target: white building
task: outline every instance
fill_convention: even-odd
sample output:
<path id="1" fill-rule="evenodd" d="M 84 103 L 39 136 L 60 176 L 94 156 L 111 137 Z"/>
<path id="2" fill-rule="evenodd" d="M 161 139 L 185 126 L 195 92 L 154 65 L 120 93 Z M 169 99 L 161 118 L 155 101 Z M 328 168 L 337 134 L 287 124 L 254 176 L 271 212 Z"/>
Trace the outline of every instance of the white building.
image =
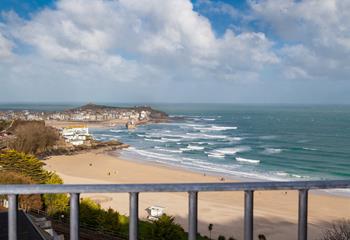
<path id="1" fill-rule="evenodd" d="M 87 127 L 83 125 L 81 126 L 71 126 L 63 128 L 61 133 L 64 138 L 65 138 L 66 142 L 68 142 L 74 145 L 83 145 L 89 135 L 89 131 Z"/>
<path id="2" fill-rule="evenodd" d="M 147 218 L 150 220 L 158 220 L 164 213 L 164 208 L 159 206 L 151 206 L 145 209 L 148 214 Z"/>

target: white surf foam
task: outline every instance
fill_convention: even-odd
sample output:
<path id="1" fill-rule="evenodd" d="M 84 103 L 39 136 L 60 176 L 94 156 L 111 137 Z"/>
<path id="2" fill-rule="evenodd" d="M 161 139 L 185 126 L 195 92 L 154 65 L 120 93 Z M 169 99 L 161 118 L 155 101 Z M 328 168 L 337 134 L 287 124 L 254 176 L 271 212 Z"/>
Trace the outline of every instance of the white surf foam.
<path id="1" fill-rule="evenodd" d="M 178 142 L 183 140 L 181 139 L 171 138 L 167 138 L 163 137 L 160 139 L 163 140 L 167 142 Z"/>
<path id="2" fill-rule="evenodd" d="M 277 154 L 282 152 L 283 151 L 282 149 L 274 148 L 266 148 L 262 153 L 270 155 L 268 154 Z"/>
<path id="3" fill-rule="evenodd" d="M 204 149 L 205 148 L 201 146 L 189 145 L 185 148 L 180 148 L 180 150 L 185 151 L 199 151 Z"/>
<path id="4" fill-rule="evenodd" d="M 246 152 L 251 150 L 252 149 L 248 146 L 236 146 L 238 147 L 226 148 L 220 148 L 215 150 L 214 149 L 212 153 L 218 153 L 228 155 L 233 155 L 240 152 Z"/>
<path id="5" fill-rule="evenodd" d="M 160 142 L 164 143 L 168 141 L 166 141 L 161 139 L 154 139 L 148 138 L 144 138 L 144 140 L 149 141 L 156 142 Z"/>
<path id="6" fill-rule="evenodd" d="M 202 150 L 205 148 L 201 146 L 190 145 L 189 144 L 187 148 L 191 149 L 192 150 Z"/>
<path id="7" fill-rule="evenodd" d="M 197 133 L 186 133 L 186 137 L 185 135 L 184 138 L 197 139 L 223 139 L 228 138 L 227 136 L 223 135 L 213 135 Z"/>
<path id="8" fill-rule="evenodd" d="M 225 158 L 225 154 L 215 153 L 208 153 L 208 157 L 217 158 Z"/>
<path id="9" fill-rule="evenodd" d="M 314 148 L 303 147 L 302 149 L 310 151 L 318 151 L 316 150 L 318 149 Z"/>
<path id="10" fill-rule="evenodd" d="M 205 126 L 201 127 L 203 126 L 197 127 L 199 126 L 192 127 L 196 130 L 198 130 L 202 132 L 218 131 L 235 130 L 238 128 L 234 126 L 235 127 L 223 126 L 212 125 L 210 126 Z"/>
<path id="11" fill-rule="evenodd" d="M 203 118 L 204 121 L 215 121 L 217 119 L 213 118 Z"/>
<path id="12" fill-rule="evenodd" d="M 154 148 L 160 151 L 174 153 L 182 153 L 182 150 L 172 149 L 162 148 L 158 146 L 155 146 Z"/>
<path id="13" fill-rule="evenodd" d="M 258 164 L 260 163 L 260 160 L 249 159 L 238 157 L 234 158 L 237 160 L 235 161 L 247 163 Z"/>
<path id="14" fill-rule="evenodd" d="M 125 132 L 127 130 L 119 129 L 111 129 L 108 131 L 116 133 L 122 132 Z"/>
<path id="15" fill-rule="evenodd" d="M 167 160 L 165 161 L 179 162 L 180 160 L 176 158 L 174 158 L 170 156 L 165 154 L 157 153 L 149 151 L 133 148 L 129 148 L 124 151 L 129 151 L 134 152 L 142 156 L 144 156 L 152 159 L 156 158 L 154 159 Z"/>
<path id="16" fill-rule="evenodd" d="M 289 174 L 285 172 L 276 172 L 275 174 L 279 176 L 288 176 Z"/>

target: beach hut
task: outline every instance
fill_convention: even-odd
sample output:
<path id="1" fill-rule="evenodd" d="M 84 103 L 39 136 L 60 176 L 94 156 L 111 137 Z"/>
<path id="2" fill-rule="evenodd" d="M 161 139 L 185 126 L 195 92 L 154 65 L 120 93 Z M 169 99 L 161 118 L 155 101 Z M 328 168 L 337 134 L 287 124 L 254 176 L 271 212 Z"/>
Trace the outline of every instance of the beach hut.
<path id="1" fill-rule="evenodd" d="M 150 220 L 158 220 L 160 216 L 161 217 L 164 213 L 164 210 L 165 208 L 158 206 L 151 206 L 145 209 L 148 214 L 147 218 Z"/>

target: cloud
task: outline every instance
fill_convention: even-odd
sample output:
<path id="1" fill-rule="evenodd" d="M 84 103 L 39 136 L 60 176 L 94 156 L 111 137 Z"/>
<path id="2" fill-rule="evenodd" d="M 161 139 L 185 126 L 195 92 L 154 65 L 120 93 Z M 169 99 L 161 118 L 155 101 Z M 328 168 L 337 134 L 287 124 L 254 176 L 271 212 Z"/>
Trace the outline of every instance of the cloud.
<path id="1" fill-rule="evenodd" d="M 284 65 L 283 70 L 290 76 L 294 76 L 295 78 L 336 79 L 345 80 L 349 78 L 350 68 L 346 65 L 350 60 L 350 2 L 339 0 L 326 0 L 322 1 L 314 0 L 304 0 L 300 1 L 288 0 L 266 0 L 262 1 L 250 1 L 250 5 L 252 9 L 252 15 L 269 29 L 281 39 L 286 44 L 278 51 Z"/>
<path id="2" fill-rule="evenodd" d="M 236 35 L 230 30 L 226 32 L 222 38 L 215 37 L 209 21 L 194 11 L 191 3 L 186 0 L 161 1 L 156 0 L 144 2 L 140 1 L 106 1 L 92 0 L 88 4 L 81 0 L 68 1 L 63 0 L 58 2 L 55 9 L 46 9 L 40 12 L 31 19 L 20 24 L 14 24 L 12 33 L 18 40 L 30 45 L 34 48 L 41 57 L 62 61 L 83 62 L 100 64 L 105 58 L 109 63 L 113 62 L 117 65 L 122 61 L 128 62 L 130 58 L 141 64 L 168 65 L 163 67 L 173 69 L 173 64 L 177 65 L 208 68 L 212 69 L 228 62 L 220 61 L 234 55 L 238 55 L 230 68 L 235 69 L 237 65 L 242 65 L 246 62 L 250 63 L 247 68 L 252 69 L 262 64 L 276 62 L 276 56 L 268 50 L 272 44 L 262 33 L 245 33 Z M 247 52 L 241 49 L 253 49 Z"/>
<path id="3" fill-rule="evenodd" d="M 310 100 L 309 90 L 319 91 L 318 98 L 323 101 L 326 86 L 328 90 L 334 80 L 348 80 L 350 69 L 347 64 L 350 60 L 350 4 L 346 1 L 326 0 L 322 1 L 312 0 L 295 1 L 291 0 L 276 0 L 248 1 L 248 8 L 243 12 L 228 4 L 218 1 L 197 0 L 195 8 L 190 0 L 91 0 L 87 3 L 83 0 L 59 0 L 51 7 L 41 9 L 24 19 L 13 12 L 2 13 L 0 24 L 0 79 L 2 86 L 0 90 L 0 101 L 40 100 L 65 101 L 77 100 L 123 101 L 232 101 L 257 102 L 305 99 Z M 218 37 L 212 23 L 201 11 L 206 11 L 232 20 Z M 335 86 L 332 93 L 336 94 L 340 90 Z M 293 94 L 290 89 L 295 89 L 299 94 Z"/>
<path id="4" fill-rule="evenodd" d="M 0 30 L 0 60 L 3 59 L 7 59 L 12 56 L 12 53 L 13 43 L 4 36 Z"/>

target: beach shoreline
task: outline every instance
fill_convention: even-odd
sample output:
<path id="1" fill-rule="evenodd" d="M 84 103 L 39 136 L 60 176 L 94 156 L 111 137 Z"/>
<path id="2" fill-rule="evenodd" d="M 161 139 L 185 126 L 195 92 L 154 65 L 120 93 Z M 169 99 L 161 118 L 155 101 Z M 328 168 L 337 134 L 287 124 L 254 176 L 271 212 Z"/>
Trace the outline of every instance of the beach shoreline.
<path id="1" fill-rule="evenodd" d="M 123 149 L 118 149 L 120 150 L 105 151 L 105 154 L 118 158 L 122 160 L 130 162 L 134 162 L 143 165 L 156 166 L 162 168 L 169 169 L 173 169 L 179 171 L 184 171 L 193 173 L 205 176 L 213 177 L 218 179 L 222 182 L 253 182 L 272 181 L 276 181 L 274 180 L 264 179 L 256 177 L 252 177 L 238 176 L 235 175 L 222 173 L 220 174 L 214 171 L 201 170 L 197 169 L 192 169 L 179 165 L 169 165 L 163 162 L 149 161 L 142 160 L 141 158 L 126 156 L 122 153 Z M 334 190 L 333 188 L 328 190 L 313 190 L 313 194 L 322 195 L 338 196 L 348 198 L 350 199 L 350 191 L 346 191 L 346 189 Z M 283 181 L 288 181 L 287 179 Z"/>
<path id="2" fill-rule="evenodd" d="M 71 126 L 83 125 L 89 128 L 100 129 L 107 129 L 119 126 L 125 126 L 125 124 L 129 121 L 125 120 L 119 120 L 99 121 L 67 121 L 49 120 L 45 120 L 45 124 L 48 126 L 54 127 L 58 129 L 66 127 Z"/>
<path id="3" fill-rule="evenodd" d="M 138 183 L 174 183 L 207 182 L 222 182 L 221 177 L 198 173 L 178 168 L 149 163 L 142 163 L 136 160 L 124 159 L 108 152 L 95 151 L 67 156 L 53 156 L 45 161 L 47 170 L 58 172 L 66 184 L 96 184 L 111 183 L 115 184 Z M 268 239 L 296 239 L 297 229 L 297 203 L 298 195 L 297 191 L 257 191 L 255 195 L 255 225 L 256 233 L 265 234 Z M 233 236 L 238 239 L 242 239 L 243 209 L 243 192 L 219 192 L 214 193 L 199 193 L 199 233 L 208 235 L 207 227 L 209 223 L 214 224 L 213 236 L 224 235 L 228 237 Z M 316 194 L 312 191 L 309 197 L 309 226 L 310 240 L 318 237 L 324 228 L 334 221 L 347 217 L 350 210 L 350 198 L 325 194 Z M 177 222 L 187 229 L 187 209 L 188 201 L 186 193 L 140 193 L 140 217 L 145 219 L 146 215 L 144 209 L 153 205 L 165 206 L 165 212 L 176 217 Z M 98 202 L 105 208 L 110 207 L 128 216 L 128 194 L 111 194 L 83 194 L 82 197 L 89 197 Z M 237 180 L 225 179 L 225 182 L 235 182 Z"/>

